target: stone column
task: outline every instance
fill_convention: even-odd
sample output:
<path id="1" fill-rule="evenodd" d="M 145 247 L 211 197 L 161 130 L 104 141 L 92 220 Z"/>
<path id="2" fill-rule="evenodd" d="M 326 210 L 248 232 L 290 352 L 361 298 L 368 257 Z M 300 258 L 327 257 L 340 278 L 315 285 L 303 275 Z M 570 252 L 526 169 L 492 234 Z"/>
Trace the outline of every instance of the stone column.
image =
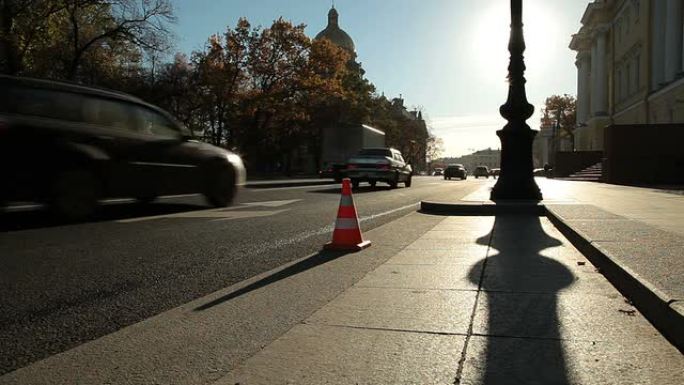
<path id="1" fill-rule="evenodd" d="M 591 56 L 589 51 L 580 51 L 577 56 L 576 64 L 578 73 L 577 94 L 577 123 L 586 123 L 589 119 L 591 95 L 590 78 L 590 56 Z"/>
<path id="2" fill-rule="evenodd" d="M 596 46 L 595 42 L 592 42 L 590 54 L 590 77 L 589 92 L 590 96 L 589 101 L 589 114 L 588 118 L 595 116 L 597 109 L 597 81 L 596 83 L 598 66 L 597 61 L 597 53 Z"/>
<path id="3" fill-rule="evenodd" d="M 682 0 L 667 0 L 666 9 L 665 42 L 665 49 L 664 78 L 665 82 L 669 82 L 675 79 L 682 67 Z"/>
<path id="4" fill-rule="evenodd" d="M 604 27 L 600 27 L 596 33 L 596 66 L 595 71 L 592 64 L 593 75 L 592 83 L 596 88 L 595 94 L 596 100 L 594 115 L 607 115 L 607 83 L 606 60 L 606 35 L 607 29 Z"/>
<path id="5" fill-rule="evenodd" d="M 652 71 L 650 89 L 656 91 L 665 80 L 664 74 L 665 38 L 665 24 L 666 0 L 662 0 L 653 2 L 653 17 L 651 26 L 652 32 L 652 39 L 651 43 L 652 47 L 651 64 Z"/>

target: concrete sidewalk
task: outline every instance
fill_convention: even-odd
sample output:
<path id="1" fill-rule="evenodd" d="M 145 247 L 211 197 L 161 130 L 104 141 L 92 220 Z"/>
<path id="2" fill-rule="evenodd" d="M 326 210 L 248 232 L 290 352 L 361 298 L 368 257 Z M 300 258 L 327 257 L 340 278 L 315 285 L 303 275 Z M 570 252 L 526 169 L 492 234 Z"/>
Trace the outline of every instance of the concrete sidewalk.
<path id="1" fill-rule="evenodd" d="M 679 384 L 684 382 L 684 357 L 658 333 L 561 234 L 547 219 L 528 215 L 492 217 L 445 216 L 432 228 L 322 308 L 217 382 L 221 384 L 629 384 Z M 413 214 L 417 219 L 425 214 Z"/>
<path id="2" fill-rule="evenodd" d="M 684 350 L 684 234 L 684 196 L 677 191 L 594 183 L 536 178 L 544 196 L 544 201 L 538 207 L 572 242 L 625 296 L 629 298 L 666 337 L 681 350 Z M 488 200 L 490 191 L 495 181 L 457 202 L 445 202 L 446 212 L 457 213 L 466 211 L 499 211 L 504 208 Z M 440 203 L 424 204 L 427 209 L 440 208 Z"/>

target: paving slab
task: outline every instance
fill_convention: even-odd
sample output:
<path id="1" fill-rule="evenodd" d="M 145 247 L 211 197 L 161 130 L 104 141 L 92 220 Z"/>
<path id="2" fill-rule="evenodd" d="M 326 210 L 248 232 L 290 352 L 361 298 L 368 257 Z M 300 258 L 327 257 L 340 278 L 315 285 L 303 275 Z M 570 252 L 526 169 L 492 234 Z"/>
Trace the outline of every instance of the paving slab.
<path id="1" fill-rule="evenodd" d="M 468 331 L 473 308 L 475 303 L 476 291 L 437 290 L 384 289 L 359 287 L 357 286 L 345 292 L 328 305 L 319 310 L 307 320 L 307 324 L 322 324 L 334 326 L 347 326 L 365 328 L 398 330 L 439 333 L 460 334 L 465 335 Z"/>
<path id="2" fill-rule="evenodd" d="M 637 310 L 613 289 L 609 294 L 585 294 L 513 293 L 487 292 L 483 301 L 478 303 L 473 325 L 473 333 L 490 336 L 536 338 L 553 338 L 567 340 L 608 341 L 622 340 L 624 344 L 639 343 L 653 339 L 663 339 L 660 335 Z"/>
<path id="3" fill-rule="evenodd" d="M 452 384 L 456 374 L 458 362 L 453 359 L 459 356 L 466 337 L 458 335 L 444 335 L 350 328 L 315 325 L 299 325 L 252 358 L 244 365 L 214 384 L 219 385 L 233 385 L 238 384 L 261 385 L 288 384 L 305 385 L 338 384 L 342 385 L 357 384 Z"/>
<path id="4" fill-rule="evenodd" d="M 684 364 L 680 353 L 664 340 L 652 341 L 647 344 L 626 344 L 619 341 L 584 341 L 525 338 L 485 337 L 474 336 L 469 340 L 468 352 L 459 384 L 463 385 L 500 384 L 536 384 L 541 385 L 556 384 L 599 385 L 613 384 L 617 385 L 672 384 L 684 383 Z"/>
<path id="5" fill-rule="evenodd" d="M 400 264 L 415 265 L 419 264 L 426 265 L 471 265 L 482 259 L 486 254 L 488 249 L 487 246 L 475 245 L 464 245 L 463 247 L 455 250 L 431 250 L 409 249 L 404 249 L 388 260 L 388 264 Z"/>
<path id="6" fill-rule="evenodd" d="M 461 290 L 477 290 L 477 282 L 472 282 L 468 275 L 472 273 L 471 266 L 466 264 L 458 265 L 420 265 L 384 264 L 368 274 L 355 285 L 359 287 L 389 288 L 420 289 Z"/>

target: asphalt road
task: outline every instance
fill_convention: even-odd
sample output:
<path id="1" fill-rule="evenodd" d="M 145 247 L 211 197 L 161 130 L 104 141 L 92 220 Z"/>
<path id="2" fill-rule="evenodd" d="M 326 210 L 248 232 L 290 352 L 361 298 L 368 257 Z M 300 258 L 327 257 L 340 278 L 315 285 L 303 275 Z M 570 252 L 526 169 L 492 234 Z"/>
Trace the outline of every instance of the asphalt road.
<path id="1" fill-rule="evenodd" d="M 166 197 L 147 207 L 125 201 L 107 203 L 92 222 L 77 224 L 67 224 L 56 222 L 39 209 L 20 208 L 0 216 L 0 347 L 0 375 L 115 331 L 149 317 L 319 250 L 330 238 L 339 200 L 340 187 L 332 185 L 290 188 L 243 189 L 234 206 L 226 209 L 210 209 L 200 196 Z M 419 200 L 444 198 L 457 199 L 477 190 L 485 180 L 445 181 L 437 177 L 416 177 L 412 187 L 392 190 L 383 186 L 373 189 L 366 185 L 354 191 L 354 197 L 363 230 L 368 231 L 417 209 Z"/>

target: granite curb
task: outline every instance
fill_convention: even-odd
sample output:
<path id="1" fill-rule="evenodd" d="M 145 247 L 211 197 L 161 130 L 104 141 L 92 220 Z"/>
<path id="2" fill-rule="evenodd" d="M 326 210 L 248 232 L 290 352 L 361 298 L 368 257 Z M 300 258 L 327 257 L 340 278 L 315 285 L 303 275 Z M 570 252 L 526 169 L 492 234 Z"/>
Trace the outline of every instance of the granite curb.
<path id="1" fill-rule="evenodd" d="M 619 260 L 620 258 L 607 250 L 599 244 L 590 240 L 588 236 L 581 231 L 572 227 L 562 216 L 547 208 L 546 216 L 577 249 L 593 264 L 597 267 L 600 271 L 622 294 L 629 299 L 640 312 L 680 351 L 684 353 L 684 309 L 679 302 L 657 288 L 650 282 L 642 277 L 628 266 Z"/>
<path id="2" fill-rule="evenodd" d="M 424 214 L 466 216 L 526 215 L 537 215 L 547 217 L 560 232 L 627 298 L 631 301 L 634 305 L 680 352 L 684 352 L 684 307 L 681 302 L 665 293 L 624 263 L 618 257 L 595 242 L 548 206 L 542 203 L 525 201 L 500 204 L 492 202 L 438 202 L 422 201 L 420 211 Z"/>
<path id="3" fill-rule="evenodd" d="M 310 180 L 284 180 L 262 181 L 248 181 L 242 187 L 255 189 L 276 188 L 290 187 L 313 186 L 339 184 L 333 180 L 319 180 L 314 179 Z"/>

